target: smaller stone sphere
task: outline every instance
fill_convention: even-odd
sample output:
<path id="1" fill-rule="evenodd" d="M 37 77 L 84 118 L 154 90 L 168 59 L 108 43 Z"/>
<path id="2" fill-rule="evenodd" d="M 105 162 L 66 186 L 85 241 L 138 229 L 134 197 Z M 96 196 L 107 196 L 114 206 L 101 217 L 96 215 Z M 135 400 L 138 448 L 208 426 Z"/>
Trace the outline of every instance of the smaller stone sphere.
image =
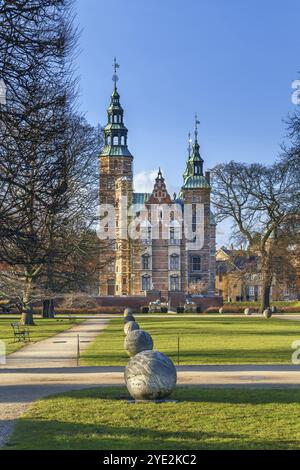
<path id="1" fill-rule="evenodd" d="M 246 308 L 244 312 L 245 315 L 247 316 L 251 316 L 252 314 L 252 312 L 250 308 Z"/>
<path id="2" fill-rule="evenodd" d="M 153 342 L 152 338 L 150 334 L 143 330 L 135 330 L 129 333 L 128 333 L 125 339 L 124 344 L 124 348 L 130 357 L 132 357 L 141 352 L 153 349 Z"/>
<path id="3" fill-rule="evenodd" d="M 126 308 L 124 311 L 124 317 L 133 316 L 133 309 L 129 308 Z"/>
<path id="4" fill-rule="evenodd" d="M 131 359 L 125 370 L 125 381 L 129 392 L 133 399 L 138 400 L 160 400 L 169 397 L 175 389 L 177 381 L 177 374 L 176 369 L 171 359 L 162 353 L 155 351 L 144 351 Z"/>
<path id="5" fill-rule="evenodd" d="M 129 315 L 131 316 L 124 317 L 124 324 L 131 322 L 134 322 L 135 321 L 135 317 L 133 315 Z"/>
<path id="6" fill-rule="evenodd" d="M 130 332 L 135 331 L 140 329 L 140 328 L 137 322 L 133 321 L 132 321 L 125 323 L 124 327 L 124 331 L 125 335 L 128 335 Z"/>
<path id="7" fill-rule="evenodd" d="M 264 312 L 263 314 L 266 319 L 270 319 L 272 316 L 272 312 L 270 308 L 267 308 Z"/>

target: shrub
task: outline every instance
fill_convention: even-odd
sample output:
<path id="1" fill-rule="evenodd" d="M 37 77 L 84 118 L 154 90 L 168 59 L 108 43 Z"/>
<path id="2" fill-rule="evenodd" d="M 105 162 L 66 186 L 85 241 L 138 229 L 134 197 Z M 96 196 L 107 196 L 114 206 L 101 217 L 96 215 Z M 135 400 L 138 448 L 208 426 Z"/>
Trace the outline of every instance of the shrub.
<path id="1" fill-rule="evenodd" d="M 141 309 L 141 313 L 146 314 L 150 313 L 149 312 L 149 307 L 142 307 Z"/>
<path id="2" fill-rule="evenodd" d="M 161 313 L 168 313 L 168 308 L 166 307 L 162 307 L 161 309 Z"/>
<path id="3" fill-rule="evenodd" d="M 179 314 L 183 314 L 185 310 L 184 311 L 184 307 L 177 307 L 177 313 Z"/>
<path id="4" fill-rule="evenodd" d="M 64 301 L 63 302 L 60 306 L 61 308 L 82 309 L 92 309 L 97 308 L 97 303 L 95 299 L 91 296 L 84 294 L 69 294 L 64 297 Z"/>
<path id="5" fill-rule="evenodd" d="M 300 315 L 300 306 L 288 306 L 286 307 L 282 307 L 278 309 L 278 313 L 299 313 Z"/>

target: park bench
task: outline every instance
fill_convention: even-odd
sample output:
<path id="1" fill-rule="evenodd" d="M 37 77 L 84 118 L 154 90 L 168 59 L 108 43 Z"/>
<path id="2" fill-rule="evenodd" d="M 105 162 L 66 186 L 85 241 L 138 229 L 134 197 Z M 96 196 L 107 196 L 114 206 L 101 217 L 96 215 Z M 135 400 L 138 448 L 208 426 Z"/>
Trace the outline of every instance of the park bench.
<path id="1" fill-rule="evenodd" d="M 18 323 L 12 323 L 11 325 L 13 329 L 14 338 L 14 342 L 24 342 L 26 343 L 31 341 L 30 339 L 30 335 L 28 327 L 23 326 Z"/>

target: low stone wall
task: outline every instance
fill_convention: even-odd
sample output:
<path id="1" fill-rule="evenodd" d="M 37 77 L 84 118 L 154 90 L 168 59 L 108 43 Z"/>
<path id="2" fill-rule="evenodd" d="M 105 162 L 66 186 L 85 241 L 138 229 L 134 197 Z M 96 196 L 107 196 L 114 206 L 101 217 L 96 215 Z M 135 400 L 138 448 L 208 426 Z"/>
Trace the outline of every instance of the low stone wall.
<path id="1" fill-rule="evenodd" d="M 208 308 L 213 307 L 222 307 L 223 305 L 223 298 L 221 297 L 202 297 L 192 296 L 192 298 L 193 302 L 197 304 L 198 307 L 200 307 L 202 312 L 204 313 Z"/>
<path id="2" fill-rule="evenodd" d="M 157 294 L 149 294 L 146 296 L 124 296 L 120 297 L 116 296 L 112 297 L 107 296 L 101 297 L 96 297 L 95 299 L 99 307 L 117 307 L 121 309 L 121 310 L 127 308 L 131 308 L 136 311 L 139 311 L 143 307 L 148 307 L 150 302 L 153 302 L 157 300 Z"/>

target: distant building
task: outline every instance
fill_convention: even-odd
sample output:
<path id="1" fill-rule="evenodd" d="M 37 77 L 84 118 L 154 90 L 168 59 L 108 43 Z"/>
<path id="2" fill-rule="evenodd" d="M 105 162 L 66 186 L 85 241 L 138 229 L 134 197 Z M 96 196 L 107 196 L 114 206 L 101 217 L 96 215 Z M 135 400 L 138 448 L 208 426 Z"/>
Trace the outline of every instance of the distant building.
<path id="1" fill-rule="evenodd" d="M 204 162 L 200 154 L 200 147 L 198 141 L 198 122 L 196 118 L 195 138 L 191 148 L 191 142 L 183 182 L 179 196 L 170 197 L 161 169 L 159 170 L 151 193 L 135 193 L 133 186 L 133 156 L 128 148 L 128 131 L 124 123 L 124 113 L 117 88 L 117 77 L 114 76 L 115 83 L 108 112 L 108 122 L 104 130 L 105 145 L 100 157 L 100 204 L 112 204 L 117 210 L 120 206 L 122 198 L 127 198 L 128 206 L 135 205 L 135 215 L 146 209 L 150 216 L 151 207 L 157 207 L 156 213 L 158 218 L 162 217 L 160 208 L 176 204 L 185 211 L 188 204 L 193 208 L 202 203 L 204 210 L 201 222 L 193 220 L 194 231 L 203 230 L 204 245 L 199 249 L 191 250 L 184 235 L 179 239 L 176 232 L 180 229 L 175 216 L 166 228 L 159 220 L 160 230 L 168 229 L 167 239 L 156 239 L 152 237 L 151 221 L 139 228 L 145 232 L 141 240 L 124 239 L 121 235 L 122 229 L 117 211 L 116 222 L 116 240 L 101 241 L 100 296 L 120 296 L 139 295 L 149 292 L 159 292 L 166 300 L 171 292 L 179 292 L 188 294 L 191 287 L 201 283 L 201 290 L 209 296 L 215 296 L 216 255 L 216 224 L 211 211 L 211 190 L 209 173 L 204 174 Z"/>
<path id="2" fill-rule="evenodd" d="M 251 254 L 244 250 L 233 249 L 229 250 L 223 247 L 216 252 L 216 288 L 217 294 L 223 298 L 224 302 L 259 301 L 261 297 L 261 284 L 262 282 L 259 257 Z M 284 276 L 274 275 L 271 291 L 271 299 L 274 301 L 284 301 L 295 300 L 300 297 L 300 267 L 297 263 L 298 257 L 291 254 L 291 264 L 288 271 Z"/>

